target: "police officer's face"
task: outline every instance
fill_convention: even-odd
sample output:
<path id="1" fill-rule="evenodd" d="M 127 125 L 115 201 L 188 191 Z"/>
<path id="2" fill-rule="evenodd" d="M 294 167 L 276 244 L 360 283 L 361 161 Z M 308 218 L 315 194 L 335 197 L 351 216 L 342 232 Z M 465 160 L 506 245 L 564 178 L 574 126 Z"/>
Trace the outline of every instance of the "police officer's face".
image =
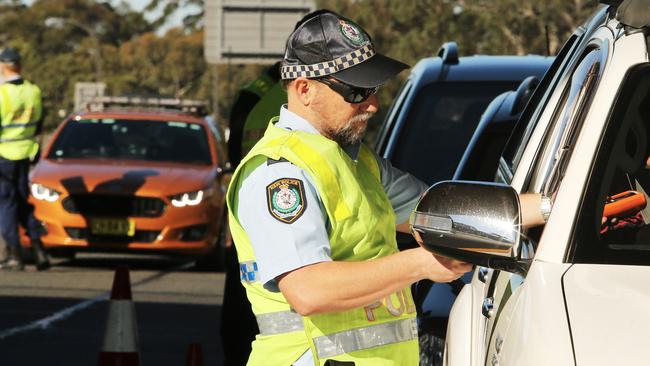
<path id="1" fill-rule="evenodd" d="M 371 116 L 378 111 L 378 104 L 376 95 L 372 95 L 366 100 L 360 103 L 349 103 L 344 100 L 343 97 L 331 89 L 326 85 L 312 80 L 312 87 L 315 88 L 316 96 L 311 106 L 313 112 L 320 119 L 321 131 L 323 133 L 333 140 L 344 146 L 354 144 L 360 142 L 364 136 L 368 121 Z"/>

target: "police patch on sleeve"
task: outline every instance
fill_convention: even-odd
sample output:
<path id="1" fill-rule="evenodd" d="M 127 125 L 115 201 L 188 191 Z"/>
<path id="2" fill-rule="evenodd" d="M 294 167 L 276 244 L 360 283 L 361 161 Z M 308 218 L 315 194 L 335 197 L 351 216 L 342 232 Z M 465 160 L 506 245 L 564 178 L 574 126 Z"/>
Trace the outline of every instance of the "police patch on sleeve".
<path id="1" fill-rule="evenodd" d="M 267 201 L 270 214 L 276 219 L 285 223 L 290 224 L 297 220 L 304 212 L 306 206 L 304 186 L 302 181 L 298 179 L 288 178 L 282 178 L 275 181 L 267 186 Z"/>

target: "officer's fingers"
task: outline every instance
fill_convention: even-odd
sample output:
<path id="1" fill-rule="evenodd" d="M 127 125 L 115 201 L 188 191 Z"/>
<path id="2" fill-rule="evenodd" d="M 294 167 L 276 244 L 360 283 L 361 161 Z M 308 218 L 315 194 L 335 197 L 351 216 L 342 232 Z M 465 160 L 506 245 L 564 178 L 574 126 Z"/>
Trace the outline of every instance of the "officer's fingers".
<path id="1" fill-rule="evenodd" d="M 467 272 L 471 270 L 472 266 L 471 264 L 453 259 L 439 255 L 433 254 L 433 255 L 438 262 L 449 270 L 456 273 L 463 273 Z"/>
<path id="2" fill-rule="evenodd" d="M 443 271 L 437 272 L 432 275 L 429 279 L 435 282 L 450 282 L 455 280 L 459 278 L 464 274 L 460 273 L 457 273 L 449 270 L 445 270 Z"/>
<path id="3" fill-rule="evenodd" d="M 429 272 L 428 278 L 433 281 L 438 282 L 450 282 L 460 277 L 471 268 L 471 265 L 466 263 L 451 259 L 446 257 L 428 253 L 434 265 L 428 266 Z"/>
<path id="4" fill-rule="evenodd" d="M 459 276 L 461 276 L 468 272 L 472 270 L 472 265 L 468 263 L 458 261 L 454 261 L 450 267 L 449 268 L 450 271 Z"/>

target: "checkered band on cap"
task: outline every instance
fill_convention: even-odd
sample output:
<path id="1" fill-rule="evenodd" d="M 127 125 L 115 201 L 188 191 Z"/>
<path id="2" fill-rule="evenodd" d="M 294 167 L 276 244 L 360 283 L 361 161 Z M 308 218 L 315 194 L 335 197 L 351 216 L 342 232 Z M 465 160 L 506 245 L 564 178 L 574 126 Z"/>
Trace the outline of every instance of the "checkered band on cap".
<path id="1" fill-rule="evenodd" d="M 281 79 L 294 79 L 300 77 L 315 78 L 335 73 L 359 64 L 367 60 L 375 55 L 374 47 L 369 43 L 361 48 L 333 60 L 320 63 L 308 65 L 297 65 L 283 66 L 281 69 Z"/>

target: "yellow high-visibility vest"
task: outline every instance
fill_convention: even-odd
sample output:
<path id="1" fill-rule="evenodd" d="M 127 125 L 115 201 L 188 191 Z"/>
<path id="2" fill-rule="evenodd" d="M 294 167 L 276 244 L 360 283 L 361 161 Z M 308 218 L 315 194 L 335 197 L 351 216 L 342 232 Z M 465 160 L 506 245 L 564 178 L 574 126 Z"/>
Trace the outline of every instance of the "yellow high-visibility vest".
<path id="1" fill-rule="evenodd" d="M 242 149 L 242 155 L 246 155 L 263 135 L 267 126 L 268 121 L 273 117 L 279 115 L 281 106 L 287 102 L 287 94 L 279 81 L 269 89 L 254 106 L 249 113 L 243 126 Z"/>
<path id="2" fill-rule="evenodd" d="M 366 261 L 398 252 L 395 236 L 395 215 L 381 183 L 379 164 L 366 146 L 361 147 L 358 161 L 352 160 L 338 144 L 320 135 L 297 131 L 287 131 L 273 125 L 279 118 L 274 118 L 268 126 L 263 138 L 256 144 L 234 173 L 227 195 L 230 224 L 240 264 L 241 277 L 261 332 L 253 343 L 248 365 L 283 366 L 290 365 L 309 349 L 313 352 L 316 365 L 323 365 L 326 360 L 353 361 L 358 366 L 418 365 L 419 361 L 415 307 L 409 287 L 366 306 L 350 310 L 303 317 L 293 311 L 282 293 L 266 291 L 259 280 L 255 255 L 248 236 L 238 220 L 238 193 L 243 179 L 269 158 L 276 160 L 283 158 L 309 173 L 320 195 L 331 225 L 329 236 L 332 259 L 336 261 Z"/>
<path id="3" fill-rule="evenodd" d="M 5 83 L 0 85 L 0 157 L 10 160 L 20 160 L 30 158 L 34 158 L 38 151 L 39 146 L 36 140 L 36 131 L 42 114 L 41 93 L 40 89 L 36 85 L 24 80 L 22 84 Z"/>

